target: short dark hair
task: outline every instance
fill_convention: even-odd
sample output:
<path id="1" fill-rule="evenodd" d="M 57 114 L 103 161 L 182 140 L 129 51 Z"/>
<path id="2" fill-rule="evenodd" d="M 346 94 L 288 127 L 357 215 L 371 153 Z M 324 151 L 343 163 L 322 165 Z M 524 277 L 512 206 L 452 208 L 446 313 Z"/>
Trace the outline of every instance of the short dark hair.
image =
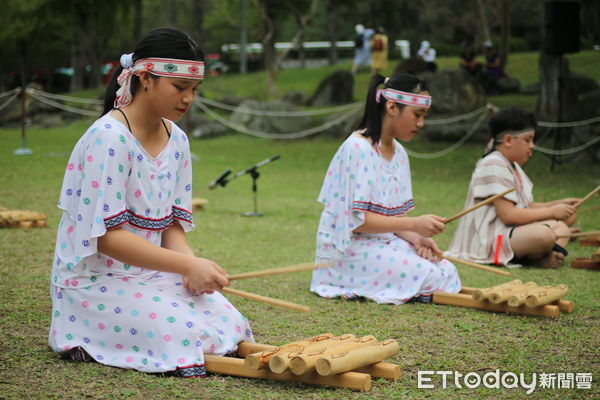
<path id="1" fill-rule="evenodd" d="M 134 64 L 137 60 L 152 57 L 178 59 L 196 61 L 204 61 L 204 54 L 193 39 L 186 33 L 178 29 L 169 27 L 165 28 L 159 28 L 151 31 L 142 39 L 138 43 L 135 47 L 133 53 Z M 107 87 L 105 94 L 103 115 L 107 113 L 114 108 L 114 102 L 118 88 L 117 79 L 123 68 L 119 65 L 115 70 Z M 139 77 L 134 75 L 131 79 L 131 91 L 133 95 L 139 87 Z"/>
<path id="2" fill-rule="evenodd" d="M 381 134 L 382 119 L 384 114 L 386 101 L 383 99 L 377 102 L 377 92 L 378 86 L 384 83 L 386 78 L 379 74 L 375 74 L 371 80 L 367 95 L 363 117 L 357 128 L 358 129 L 365 129 L 363 136 L 371 138 L 373 143 L 379 142 Z M 400 73 L 392 76 L 384 85 L 384 88 L 390 88 L 405 92 L 417 94 L 428 90 L 425 81 L 420 79 L 413 75 L 404 73 Z M 406 106 L 400 103 L 395 103 L 400 110 Z"/>
<path id="3" fill-rule="evenodd" d="M 508 131 L 521 131 L 528 128 L 536 129 L 537 121 L 535 117 L 532 113 L 516 107 L 508 107 L 510 108 L 503 109 L 495 113 L 489 120 L 488 126 L 491 137 L 495 139 L 498 134 Z"/>

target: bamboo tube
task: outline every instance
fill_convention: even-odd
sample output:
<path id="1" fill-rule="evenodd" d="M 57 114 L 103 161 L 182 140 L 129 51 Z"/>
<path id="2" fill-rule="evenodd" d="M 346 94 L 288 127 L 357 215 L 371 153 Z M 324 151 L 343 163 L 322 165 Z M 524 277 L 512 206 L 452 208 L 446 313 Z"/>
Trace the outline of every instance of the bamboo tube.
<path id="1" fill-rule="evenodd" d="M 298 382 L 324 386 L 341 387 L 359 391 L 369 391 L 371 387 L 371 376 L 365 373 L 349 372 L 333 376 L 324 377 L 315 373 L 311 373 L 300 376 L 296 376 L 289 371 L 279 374 L 274 373 L 266 369 L 256 371 L 250 370 L 244 367 L 244 360 L 230 357 L 223 357 L 205 354 L 204 356 L 207 372 L 251 378 L 266 379 L 293 382 Z"/>
<path id="2" fill-rule="evenodd" d="M 333 354 L 318 359 L 316 366 L 317 373 L 324 376 L 341 373 L 352 370 L 359 367 L 375 363 L 394 355 L 399 351 L 399 344 L 393 339 L 388 339 L 376 345 L 356 348 L 343 353 Z"/>
<path id="3" fill-rule="evenodd" d="M 382 378 L 398 380 L 401 372 L 401 366 L 397 364 L 382 362 L 355 369 L 354 372 L 366 373 L 372 376 L 372 378 Z M 259 353 L 266 352 L 282 348 L 283 346 L 280 347 L 272 345 L 242 341 L 238 344 L 238 348 L 237 352 L 240 357 L 245 357 L 247 358 L 254 353 Z"/>
<path id="4" fill-rule="evenodd" d="M 320 268 L 326 268 L 332 265 L 329 263 L 305 263 L 291 266 L 257 271 L 230 275 L 228 280 L 235 280 L 252 278 L 265 276 L 272 275 L 292 273 L 296 272 L 312 270 Z"/>
<path id="5" fill-rule="evenodd" d="M 447 224 L 480 207 L 484 205 L 488 204 L 505 195 L 515 190 L 514 186 L 513 188 L 507 190 L 503 192 L 490 197 L 471 207 L 458 213 L 451 217 L 446 219 L 445 224 Z"/>
<path id="6" fill-rule="evenodd" d="M 522 281 L 517 279 L 517 280 L 510 281 L 503 284 L 487 288 L 472 288 L 472 296 L 475 300 L 480 301 L 487 300 L 492 291 L 496 290 L 500 290 L 506 287 L 512 287 L 524 284 Z"/>
<path id="7" fill-rule="evenodd" d="M 511 295 L 517 292 L 520 292 L 529 288 L 532 288 L 538 285 L 534 282 L 528 282 L 519 286 L 507 287 L 493 291 L 489 294 L 488 299 L 491 303 L 496 304 L 503 303 L 501 302 L 506 302 Z"/>
<path id="8" fill-rule="evenodd" d="M 306 306 L 286 301 L 273 298 L 239 290 L 226 287 L 223 287 L 220 292 L 236 295 L 252 300 L 266 303 L 287 308 L 303 312 L 310 312 L 310 308 Z"/>
<path id="9" fill-rule="evenodd" d="M 551 303 L 567 295 L 568 293 L 568 286 L 563 284 L 556 287 L 548 286 L 540 288 L 542 290 L 535 290 L 530 292 L 526 299 L 525 304 L 528 307 L 536 307 Z"/>
<path id="10" fill-rule="evenodd" d="M 559 307 L 556 305 L 545 305 L 540 307 L 532 308 L 524 306 L 514 307 L 510 306 L 506 303 L 498 304 L 493 304 L 486 301 L 478 301 L 472 298 L 472 296 L 464 294 L 457 294 L 441 292 L 435 292 L 433 295 L 433 303 L 459 306 L 473 308 L 490 311 L 503 312 L 521 314 L 543 316 L 556 318 L 559 314 Z"/>
<path id="11" fill-rule="evenodd" d="M 326 333 L 309 338 L 280 346 L 267 346 L 271 348 L 264 348 L 251 353 L 246 352 L 258 345 L 247 342 L 241 342 L 238 347 L 238 355 L 245 357 L 244 367 L 253 370 L 258 370 L 267 366 L 270 359 L 273 356 L 280 353 L 292 350 L 300 350 L 311 344 L 328 340 L 334 337 L 332 333 Z"/>
<path id="12" fill-rule="evenodd" d="M 558 238 L 566 238 L 585 237 L 589 237 L 587 236 L 593 237 L 600 236 L 600 231 L 591 231 L 587 232 L 580 232 L 568 234 L 560 235 L 555 236 Z"/>
<path id="13" fill-rule="evenodd" d="M 468 261 L 449 256 L 441 254 L 439 256 L 448 260 L 455 263 L 461 264 L 472 267 L 478 269 L 483 270 L 494 273 L 499 275 L 508 276 L 512 275 L 510 272 L 487 266 Z"/>
<path id="14" fill-rule="evenodd" d="M 390 363 L 384 362 L 379 362 L 373 364 L 354 369 L 353 372 L 367 373 L 373 378 L 383 378 L 395 380 L 399 379 L 401 372 L 401 366 L 397 364 Z"/>
<path id="15" fill-rule="evenodd" d="M 462 286 L 461 289 L 460 293 L 463 294 L 465 294 L 472 295 L 476 289 L 477 290 L 479 289 L 477 288 L 465 286 Z"/>
<path id="16" fill-rule="evenodd" d="M 289 369 L 296 375 L 301 375 L 309 371 L 314 371 L 318 359 L 326 355 L 342 353 L 349 350 L 360 347 L 377 344 L 377 340 L 375 336 L 369 335 L 363 337 L 354 339 L 337 345 L 335 344 L 329 345 L 320 350 L 312 352 L 304 352 L 292 358 L 289 365 Z M 324 343 L 325 346 L 328 343 Z"/>
<path id="17" fill-rule="evenodd" d="M 600 260 L 600 248 L 599 248 L 592 254 L 591 258 L 593 262 L 599 262 Z"/>
<path id="18" fill-rule="evenodd" d="M 296 356 L 303 353 L 318 352 L 322 351 L 328 347 L 338 344 L 348 343 L 357 337 L 351 334 L 346 334 L 328 339 L 327 341 L 314 343 L 306 346 L 302 349 L 282 352 L 272 356 L 269 362 L 269 368 L 272 372 L 281 373 L 289 369 L 291 360 Z"/>
<path id="19" fill-rule="evenodd" d="M 561 299 L 560 299 L 555 302 L 550 304 L 555 305 L 557 305 L 562 312 L 569 313 L 573 312 L 574 308 L 574 304 L 572 301 Z"/>
<path id="20" fill-rule="evenodd" d="M 515 293 L 514 293 L 508 298 L 507 303 L 509 306 L 514 307 L 519 307 L 524 305 L 527 297 L 528 296 L 530 292 L 539 288 L 540 287 L 534 287 L 530 288 L 527 288 L 519 292 Z"/>
<path id="21" fill-rule="evenodd" d="M 578 203 L 575 206 L 575 208 L 577 208 L 582 204 L 588 200 L 600 191 L 600 185 L 599 185 L 587 195 Z"/>

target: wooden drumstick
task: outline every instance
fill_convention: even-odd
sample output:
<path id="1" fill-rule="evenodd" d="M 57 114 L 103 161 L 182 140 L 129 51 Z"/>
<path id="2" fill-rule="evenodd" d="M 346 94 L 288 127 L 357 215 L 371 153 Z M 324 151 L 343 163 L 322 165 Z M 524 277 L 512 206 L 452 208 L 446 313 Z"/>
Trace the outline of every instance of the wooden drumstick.
<path id="1" fill-rule="evenodd" d="M 245 273 L 235 274 L 229 276 L 229 280 L 235 280 L 252 278 L 265 276 L 272 275 L 292 273 L 297 272 L 329 267 L 332 264 L 328 262 L 326 263 L 307 263 L 278 268 L 249 272 Z"/>
<path id="2" fill-rule="evenodd" d="M 587 195 L 579 202 L 575 205 L 575 208 L 577 208 L 582 204 L 588 200 L 600 191 L 600 185 L 599 185 Z"/>
<path id="3" fill-rule="evenodd" d="M 600 236 L 600 231 L 590 231 L 588 232 L 580 232 L 568 234 L 561 235 L 557 235 L 557 238 L 570 238 L 579 237 L 596 236 Z"/>
<path id="4" fill-rule="evenodd" d="M 468 261 L 449 256 L 442 254 L 438 254 L 439 256 L 455 263 L 462 264 L 470 267 L 505 276 L 509 276 L 513 275 L 510 272 L 487 266 Z"/>
<path id="5" fill-rule="evenodd" d="M 225 287 L 221 289 L 221 292 L 240 296 L 248 299 L 266 303 L 287 308 L 303 312 L 310 312 L 310 308 L 306 306 L 286 301 L 273 298 L 252 293 L 235 289 Z"/>
<path id="6" fill-rule="evenodd" d="M 507 190 L 503 192 L 490 197 L 482 201 L 467 209 L 462 211 L 451 217 L 446 219 L 445 224 L 447 224 L 480 207 L 484 205 L 488 204 L 505 195 L 515 190 L 514 186 L 513 188 Z"/>

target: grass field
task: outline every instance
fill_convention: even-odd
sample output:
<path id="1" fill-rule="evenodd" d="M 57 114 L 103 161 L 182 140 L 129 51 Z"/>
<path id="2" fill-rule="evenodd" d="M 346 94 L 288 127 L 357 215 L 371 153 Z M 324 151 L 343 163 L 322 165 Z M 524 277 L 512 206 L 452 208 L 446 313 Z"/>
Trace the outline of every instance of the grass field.
<path id="1" fill-rule="evenodd" d="M 411 304 L 396 306 L 322 299 L 309 292 L 310 272 L 234 282 L 232 287 L 311 306 L 311 314 L 302 314 L 231 296 L 231 301 L 250 319 L 257 342 L 279 344 L 325 332 L 375 335 L 378 339 L 395 338 L 400 344 L 400 353 L 390 360 L 403 366 L 399 381 L 375 380 L 368 395 L 341 389 L 219 376 L 197 379 L 166 378 L 94 364 L 75 364 L 60 359 L 46 346 L 50 318 L 49 279 L 57 224 L 61 215 L 56 206 L 64 169 L 71 149 L 91 120 L 83 120 L 52 129 L 28 129 L 28 146 L 35 152 L 29 156 L 13 156 L 12 151 L 20 146 L 19 130 L 0 127 L 0 207 L 41 211 L 48 214 L 49 228 L 0 230 L 0 399 L 356 399 L 363 398 L 386 399 L 416 398 L 441 399 L 561 399 L 600 398 L 600 337 L 599 272 L 569 268 L 572 258 L 589 255 L 595 249 L 571 243 L 566 263 L 558 270 L 531 268 L 512 270 L 514 278 L 550 285 L 567 284 L 571 290 L 567 298 L 575 302 L 575 311 L 555 319 L 494 313 L 450 306 Z M 314 258 L 315 234 L 321 207 L 315 200 L 326 168 L 340 142 L 326 137 L 289 141 L 271 141 L 234 134 L 212 139 L 192 140 L 192 152 L 199 157 L 194 166 L 194 196 L 208 199 L 207 209 L 194 213 L 197 229 L 188 235 L 192 248 L 200 255 L 216 261 L 231 273 L 309 262 Z M 450 216 L 462 209 L 471 171 L 483 148 L 469 143 L 445 157 L 433 160 L 411 158 L 415 214 L 428 213 Z M 529 383 L 532 373 L 593 373 L 592 389 L 537 389 L 529 396 L 523 389 L 441 388 L 441 379 L 434 379 L 435 389 L 417 389 L 417 372 L 423 370 L 485 373 L 498 369 L 503 372 L 523 373 Z M 570 196 L 583 196 L 600 183 L 600 166 L 583 159 L 563 163 L 550 173 L 550 160 L 537 153 L 525 169 L 535 184 L 534 195 L 540 201 Z M 207 184 L 227 167 L 236 172 L 278 153 L 282 159 L 261 168 L 258 183 L 258 209 L 266 215 L 260 218 L 243 218 L 239 213 L 253 210 L 250 176 L 240 176 L 226 187 L 208 191 Z M 463 285 L 483 287 L 502 283 L 508 279 L 458 265 Z M 577 226 L 586 231 L 600 228 L 600 216 L 597 210 L 581 213 Z M 449 144 L 431 144 L 419 138 L 406 147 L 421 152 L 433 152 Z M 457 225 L 451 225 L 435 240 L 445 249 Z M 600 195 L 581 207 L 586 208 L 600 204 Z M 239 87 L 244 81 L 237 81 L 229 87 Z"/>

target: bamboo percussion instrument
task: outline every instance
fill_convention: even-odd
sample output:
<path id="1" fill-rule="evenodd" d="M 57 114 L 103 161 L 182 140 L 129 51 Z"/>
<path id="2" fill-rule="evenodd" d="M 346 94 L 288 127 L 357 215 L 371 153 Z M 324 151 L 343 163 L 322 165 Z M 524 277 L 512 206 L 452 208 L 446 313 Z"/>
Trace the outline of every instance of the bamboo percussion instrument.
<path id="1" fill-rule="evenodd" d="M 298 382 L 335 387 L 343 387 L 360 391 L 369 391 L 371 387 L 371 375 L 365 373 L 353 372 L 348 372 L 333 376 L 322 376 L 314 372 L 298 376 L 288 371 L 281 374 L 274 373 L 268 369 L 256 370 L 251 370 L 244 367 L 244 360 L 230 357 L 223 357 L 205 354 L 204 357 L 206 368 L 208 372 L 252 378 L 267 379 L 291 382 Z"/>
<path id="2" fill-rule="evenodd" d="M 492 291 L 488 297 L 489 301 L 494 304 L 498 304 L 507 301 L 513 293 L 516 293 L 528 288 L 532 288 L 537 286 L 535 282 L 528 282 L 518 286 L 511 287 L 507 287 L 499 290 Z"/>
<path id="3" fill-rule="evenodd" d="M 434 292 L 432 302 L 438 304 L 453 305 L 491 311 L 512 313 L 551 317 L 556 318 L 559 314 L 559 305 L 545 305 L 533 308 L 523 305 L 516 307 L 511 306 L 507 303 L 494 304 L 487 301 L 476 301 L 470 294 L 457 293 L 459 294 L 440 292 Z"/>
<path id="4" fill-rule="evenodd" d="M 286 301 L 273 298 L 252 293 L 227 287 L 223 287 L 220 292 L 236 295 L 252 300 L 266 303 L 287 308 L 303 312 L 310 312 L 310 308 L 306 306 Z"/>
<path id="5" fill-rule="evenodd" d="M 40 212 L 25 210 L 4 210 L 0 212 L 0 227 L 17 227 L 21 228 L 42 227 L 46 227 L 47 223 L 46 221 L 48 217 L 46 214 Z"/>
<path id="6" fill-rule="evenodd" d="M 474 288 L 474 291 L 472 292 L 472 296 L 475 300 L 480 301 L 487 300 L 489 295 L 494 291 L 498 291 L 508 287 L 515 287 L 521 285 L 523 282 L 517 279 L 503 284 L 487 288 Z"/>
<path id="7" fill-rule="evenodd" d="M 302 352 L 291 359 L 289 369 L 296 375 L 301 375 L 307 372 L 315 370 L 317 360 L 329 354 L 338 354 L 352 349 L 376 344 L 377 340 L 375 336 L 369 335 L 363 337 L 350 340 L 345 343 L 333 344 L 316 351 L 310 352 Z"/>
<path id="8" fill-rule="evenodd" d="M 354 371 L 368 374 L 372 376 L 372 378 L 383 378 L 396 380 L 399 379 L 401 370 L 400 365 L 386 362 L 380 362 L 355 369 Z M 237 349 L 238 356 L 247 358 L 256 353 L 266 353 L 276 351 L 285 346 L 277 346 L 243 341 L 238 344 L 238 351 Z M 244 366 L 246 366 L 246 362 L 245 360 Z"/>
<path id="9" fill-rule="evenodd" d="M 333 354 L 324 357 L 317 360 L 316 365 L 316 370 L 319 375 L 327 376 L 346 372 L 356 368 L 375 363 L 394 355 L 399 351 L 399 344 L 393 339 L 389 339 L 375 345 L 356 348 L 343 353 Z"/>
<path id="10" fill-rule="evenodd" d="M 305 271 L 328 267 L 332 264 L 328 262 L 326 263 L 307 263 L 278 268 L 270 269 L 230 275 L 228 280 L 235 280 L 252 278 L 266 276 L 271 275 L 284 274 Z"/>
<path id="11" fill-rule="evenodd" d="M 350 342 L 357 337 L 351 334 L 345 334 L 339 336 L 330 338 L 324 341 L 312 343 L 299 350 L 294 350 L 281 352 L 271 357 L 268 364 L 271 371 L 277 373 L 281 373 L 289 369 L 291 360 L 296 356 L 304 353 L 319 352 L 325 349 L 329 346 L 333 346 L 337 344 L 342 344 Z"/>
<path id="12" fill-rule="evenodd" d="M 334 335 L 330 333 L 325 333 L 299 341 L 279 346 L 267 346 L 270 348 L 264 348 L 264 345 L 256 347 L 256 344 L 248 342 L 241 342 L 238 349 L 238 354 L 246 359 L 245 360 L 244 364 L 246 368 L 253 370 L 258 370 L 267 366 L 271 357 L 280 353 L 292 350 L 300 350 L 311 344 L 328 340 L 334 337 Z"/>
<path id="13" fill-rule="evenodd" d="M 515 190 L 514 186 L 513 188 L 507 190 L 503 192 L 490 197 L 478 203 L 473 206 L 458 213 L 451 217 L 446 219 L 445 224 L 447 224 L 480 207 L 490 203 L 494 201 Z"/>
<path id="14" fill-rule="evenodd" d="M 464 260 L 446 255 L 442 254 L 438 254 L 439 256 L 455 263 L 462 264 L 474 268 L 494 273 L 499 275 L 508 276 L 512 275 L 510 272 L 491 267 Z"/>
<path id="15" fill-rule="evenodd" d="M 599 248 L 592 254 L 591 258 L 593 262 L 600 262 L 600 248 Z"/>
<path id="16" fill-rule="evenodd" d="M 568 238 L 583 237 L 587 237 L 600 236 L 600 231 L 591 231 L 587 232 L 580 232 L 562 235 L 557 235 L 557 238 Z"/>
<path id="17" fill-rule="evenodd" d="M 583 257 L 576 257 L 575 259 L 571 261 L 571 266 L 572 268 L 581 269 L 589 269 L 591 270 L 600 269 L 600 258 L 596 261 L 595 262 L 593 258 Z"/>
<path id="18" fill-rule="evenodd" d="M 575 208 L 577 208 L 582 204 L 588 200 L 600 191 L 600 185 L 599 185 L 587 195 L 578 203 L 575 206 Z"/>
<path id="19" fill-rule="evenodd" d="M 573 312 L 574 308 L 574 304 L 572 301 L 561 299 L 560 299 L 550 304 L 558 306 L 560 311 L 562 312 L 569 313 Z M 472 296 L 475 291 L 478 290 L 482 290 L 474 287 L 463 286 L 460 293 L 463 294 L 467 294 Z"/>
<path id="20" fill-rule="evenodd" d="M 531 307 L 537 307 L 543 305 L 548 304 L 557 300 L 563 297 L 568 294 L 568 287 L 564 284 L 557 287 L 552 287 L 548 286 L 539 288 L 539 290 L 532 290 L 527 297 L 525 302 L 526 306 Z"/>

